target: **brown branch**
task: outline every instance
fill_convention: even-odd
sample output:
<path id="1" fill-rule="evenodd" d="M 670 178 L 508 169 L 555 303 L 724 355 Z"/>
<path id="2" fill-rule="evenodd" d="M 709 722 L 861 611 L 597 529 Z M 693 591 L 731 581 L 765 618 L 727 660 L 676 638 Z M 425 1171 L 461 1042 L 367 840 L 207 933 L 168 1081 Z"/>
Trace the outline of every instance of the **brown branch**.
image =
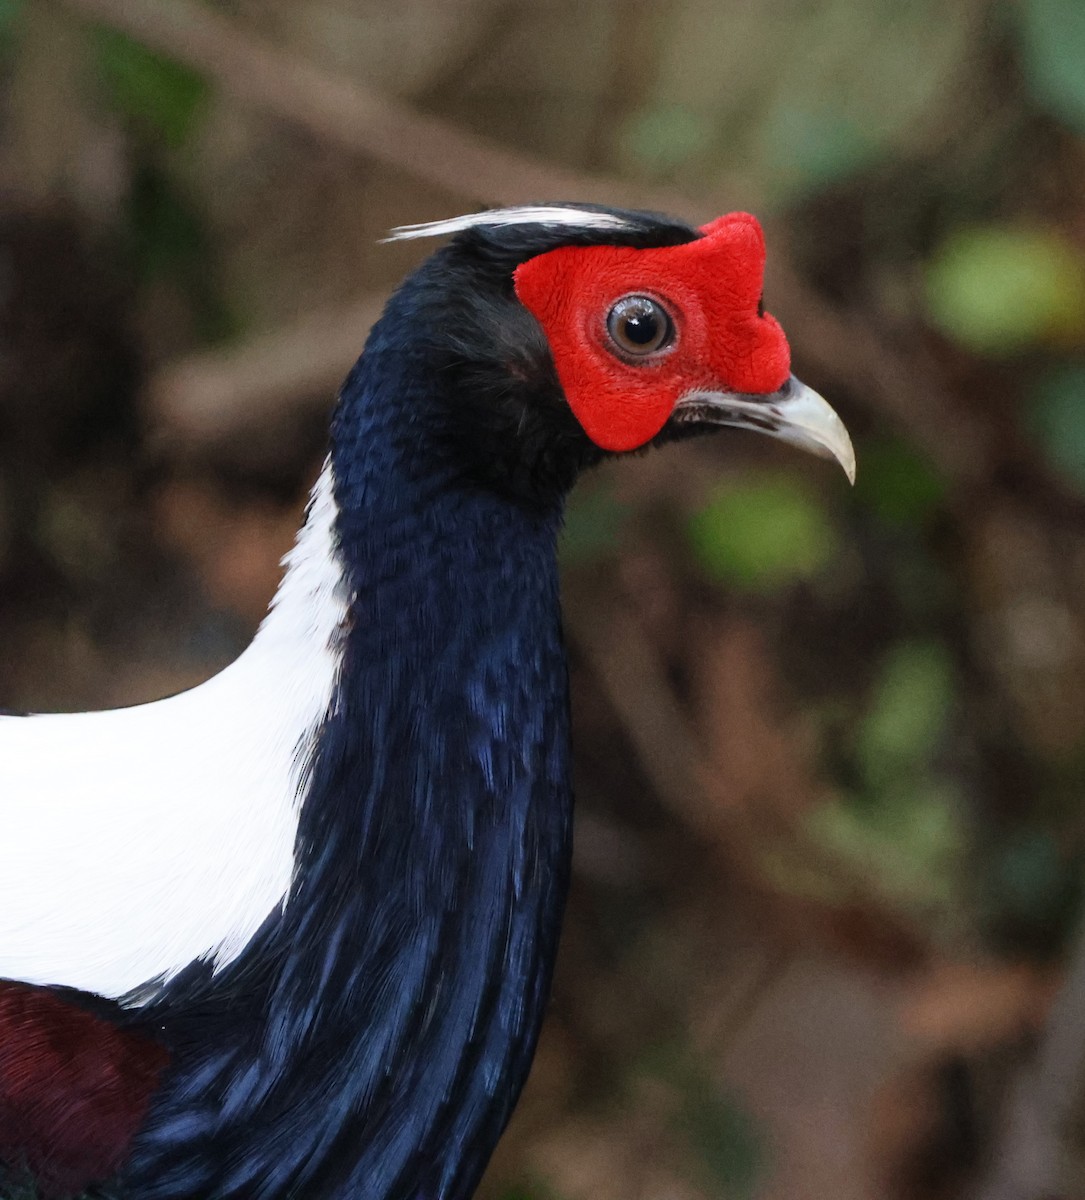
<path id="1" fill-rule="evenodd" d="M 234 22 L 184 0 L 63 0 L 71 9 L 108 24 L 213 78 L 224 93 L 309 131 L 317 139 L 417 174 L 454 192 L 488 204 L 564 198 L 669 210 L 700 221 L 712 213 L 678 193 L 580 173 L 536 160 L 384 97 L 258 39 Z M 914 440 L 959 485 L 988 477 L 995 452 L 992 427 L 980 416 L 963 412 L 913 345 L 896 345 L 861 312 L 843 312 L 823 302 L 776 246 L 767 289 L 784 317 L 799 361 L 844 384 Z M 368 297 L 348 311 L 316 317 L 235 350 L 194 356 L 163 371 L 153 384 L 154 407 L 165 425 L 189 437 L 216 437 L 242 426 L 256 414 L 295 405 L 299 397 L 330 393 L 357 351 L 380 302 Z M 1083 933 L 1034 1067 L 1019 1082 L 997 1159 L 976 1200 L 1034 1200 L 1058 1194 L 1064 1183 L 1064 1135 L 1085 1078 L 1085 1040 L 1081 1036 L 1080 1013 L 1085 1010 L 1085 940 Z M 706 799 L 703 763 L 684 720 L 659 680 L 629 679 L 626 665 L 646 658 L 631 651 L 632 624 L 621 630 L 625 654 L 613 654 L 613 628 L 606 639 L 582 625 L 573 628 L 668 806 L 704 833 L 720 820 Z"/>
<path id="2" fill-rule="evenodd" d="M 124 32 L 134 39 L 210 77 L 227 94 L 305 129 L 318 139 L 416 173 L 452 191 L 489 203 L 510 204 L 567 197 L 612 204 L 616 195 L 624 194 L 628 201 L 689 213 L 689 201 L 675 194 L 640 191 L 625 184 L 578 174 L 518 153 L 373 92 L 353 80 L 333 74 L 255 36 L 239 24 L 189 0 L 63 0 L 69 8 Z"/>
<path id="3" fill-rule="evenodd" d="M 336 390 L 359 353 L 369 329 L 379 315 L 385 297 L 368 296 L 343 309 L 308 316 L 296 324 L 253 339 L 239 347 L 195 353 L 157 371 L 147 387 L 148 408 L 161 433 L 168 437 L 196 443 L 220 440 L 245 431 L 258 420 L 262 422 L 296 410 L 302 400 L 329 408 Z"/>
<path id="4" fill-rule="evenodd" d="M 565 629 L 588 662 L 636 752 L 640 764 L 664 807 L 711 843 L 727 844 L 728 814 L 712 803 L 705 785 L 710 770 L 693 731 L 667 684 L 665 672 L 656 650 L 633 615 L 615 598 L 594 596 L 590 602 L 569 598 L 565 605 Z"/>
<path id="5" fill-rule="evenodd" d="M 1081 1194 L 1081 1177 L 1073 1174 L 1070 1141 L 1085 1091 L 1085 1036 L 1082 1025 L 1085 1008 L 1085 922 L 1078 930 L 1064 982 L 1052 1010 L 1033 1063 L 1022 1072 L 1013 1090 L 1003 1131 L 997 1142 L 996 1155 L 989 1172 L 975 1194 L 975 1200 L 1052 1200 Z"/>
<path id="6" fill-rule="evenodd" d="M 505 204 L 561 198 L 672 211 L 699 222 L 715 214 L 706 206 L 670 190 L 645 188 L 629 181 L 584 174 L 520 154 L 437 118 L 376 94 L 355 81 L 331 73 L 261 39 L 237 23 L 186 0 L 62 0 L 73 10 L 109 25 L 212 78 L 225 93 L 309 131 L 316 138 L 408 171 L 475 201 Z M 781 251 L 782 239 L 769 235 L 775 248 L 767 281 L 774 308 L 785 320 L 800 367 L 808 365 L 843 384 L 916 442 L 953 481 L 970 484 L 990 473 L 994 440 L 989 423 L 956 404 L 932 369 L 918 368 L 913 346 L 894 347 L 860 312 L 840 312 L 824 302 L 803 280 Z M 338 346 L 353 328 L 349 314 L 341 332 L 328 338 Z"/>
<path id="7" fill-rule="evenodd" d="M 771 802 L 736 804 L 730 783 L 707 750 L 704 737 L 681 707 L 659 651 L 619 588 L 599 588 L 599 583 L 567 575 L 563 592 L 563 618 L 567 636 L 588 666 L 619 723 L 662 807 L 719 855 L 732 878 L 742 880 L 751 891 L 776 898 L 782 895 L 766 871 L 766 850 L 771 846 L 786 858 L 799 875 L 832 881 L 838 897 L 864 913 L 873 927 L 879 927 L 910 947 L 926 947 L 928 940 L 919 923 L 896 905 L 862 869 L 816 844 L 802 820 L 807 807 L 779 807 Z M 833 913 L 834 902 L 805 901 L 809 912 Z M 817 801 L 811 790 L 810 805 Z"/>

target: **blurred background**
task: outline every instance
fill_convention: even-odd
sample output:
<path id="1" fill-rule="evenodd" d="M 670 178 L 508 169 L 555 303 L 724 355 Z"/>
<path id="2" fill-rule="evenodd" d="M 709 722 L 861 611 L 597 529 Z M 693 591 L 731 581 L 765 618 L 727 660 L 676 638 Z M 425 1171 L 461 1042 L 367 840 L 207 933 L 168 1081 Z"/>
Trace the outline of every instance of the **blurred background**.
<path id="1" fill-rule="evenodd" d="M 832 400 L 853 433 L 860 470 L 854 491 L 835 467 L 739 432 L 613 464 L 583 482 L 571 507 L 562 551 L 575 712 L 579 811 L 575 882 L 551 1013 L 528 1091 L 483 1187 L 487 1200 L 1037 1200 L 1085 1196 L 1085 948 L 1078 943 L 1085 795 L 1085 5 L 1075 0 L 247 0 L 0 0 L 0 702 L 15 709 L 78 709 L 135 703 L 199 682 L 239 652 L 265 609 L 320 459 L 332 396 L 388 291 L 429 247 L 377 242 L 390 227 L 509 202 L 571 198 L 664 208 L 699 221 L 741 207 L 764 217 L 771 255 L 765 302 L 789 332 L 797 374 Z"/>

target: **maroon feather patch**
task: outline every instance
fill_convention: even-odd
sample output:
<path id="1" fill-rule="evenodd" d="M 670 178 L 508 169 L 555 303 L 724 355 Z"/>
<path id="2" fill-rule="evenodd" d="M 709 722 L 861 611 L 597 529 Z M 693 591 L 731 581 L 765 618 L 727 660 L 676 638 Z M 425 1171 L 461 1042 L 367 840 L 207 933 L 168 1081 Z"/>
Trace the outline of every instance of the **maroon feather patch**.
<path id="1" fill-rule="evenodd" d="M 169 1055 L 164 1048 L 145 1036 L 127 1031 L 45 989 L 0 981 L 0 1160 L 28 1169 L 36 1177 L 43 1196 L 66 1196 L 115 1173 L 123 1164 Z"/>

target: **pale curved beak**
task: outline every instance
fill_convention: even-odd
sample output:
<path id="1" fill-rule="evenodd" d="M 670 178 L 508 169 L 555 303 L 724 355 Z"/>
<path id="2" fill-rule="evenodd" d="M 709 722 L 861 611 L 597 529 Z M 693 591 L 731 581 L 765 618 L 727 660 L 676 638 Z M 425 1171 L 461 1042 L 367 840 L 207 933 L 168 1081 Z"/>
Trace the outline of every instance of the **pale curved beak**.
<path id="1" fill-rule="evenodd" d="M 856 469 L 854 448 L 843 422 L 825 399 L 792 375 L 778 391 L 767 394 L 730 393 L 700 390 L 681 396 L 670 419 L 679 424 L 711 424 L 750 429 L 788 442 L 821 456 L 834 458 L 844 470 L 850 482 L 854 485 Z"/>

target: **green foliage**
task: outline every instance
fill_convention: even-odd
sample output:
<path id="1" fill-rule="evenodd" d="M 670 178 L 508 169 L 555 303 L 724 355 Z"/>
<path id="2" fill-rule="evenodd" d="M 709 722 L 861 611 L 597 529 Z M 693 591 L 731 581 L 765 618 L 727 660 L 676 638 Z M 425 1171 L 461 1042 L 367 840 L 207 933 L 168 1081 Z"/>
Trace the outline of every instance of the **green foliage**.
<path id="1" fill-rule="evenodd" d="M 130 231 L 139 264 L 146 276 L 153 277 L 169 273 L 179 265 L 199 259 L 207 249 L 203 226 L 197 213 L 184 200 L 164 173 L 152 166 L 136 172 L 131 191 L 129 207 Z"/>
<path id="2" fill-rule="evenodd" d="M 1085 6 L 1078 0 L 1022 0 L 1016 7 L 1021 47 L 1021 64 L 1028 89 L 1039 104 L 1079 133 L 1085 132 Z"/>
<path id="3" fill-rule="evenodd" d="M 144 281 L 168 280 L 188 297 L 198 334 L 207 342 L 221 340 L 234 332 L 234 324 L 214 286 L 214 275 L 207 270 L 211 255 L 203 216 L 176 182 L 168 157 L 161 151 L 181 148 L 198 126 L 210 91 L 201 75 L 115 31 L 103 28 L 96 32 L 95 45 L 98 72 L 106 100 L 136 133 L 135 166 L 128 196 L 127 231 L 134 263 Z"/>
<path id="4" fill-rule="evenodd" d="M 868 165 L 891 158 L 896 148 L 914 145 L 917 130 L 931 124 L 941 129 L 945 105 L 957 103 L 963 66 L 974 53 L 976 14 L 973 7 L 918 0 L 828 0 L 822 3 L 736 4 L 689 3 L 665 6 L 633 6 L 661 16 L 649 42 L 656 56 L 636 93 L 643 109 L 620 131 L 617 158 L 622 169 L 646 175 L 674 174 L 685 188 L 703 194 L 725 194 L 738 188 L 754 208 L 782 207 L 831 183 L 840 182 Z M 605 76 L 592 61 L 594 79 L 581 79 L 581 88 L 605 86 Z M 620 29 L 631 23 L 619 8 Z"/>
<path id="5" fill-rule="evenodd" d="M 731 1200 L 753 1200 L 763 1175 L 766 1155 L 763 1137 L 748 1111 L 733 1096 L 723 1093 L 702 1078 L 684 1094 L 680 1123 L 690 1146 L 721 1195 Z"/>
<path id="6" fill-rule="evenodd" d="M 25 0 L 0 0 L 0 52 L 8 52 L 14 47 L 18 30 L 18 24 L 25 7 Z"/>
<path id="7" fill-rule="evenodd" d="M 97 66 L 108 99 L 115 109 L 149 137 L 170 147 L 180 147 L 193 131 L 203 110 L 208 94 L 208 86 L 202 77 L 185 66 L 157 54 L 131 39 L 115 31 L 103 29 L 97 35 Z"/>
<path id="8" fill-rule="evenodd" d="M 865 443 L 863 447 L 863 469 L 858 475 L 853 496 L 859 504 L 872 511 L 887 524 L 908 527 L 921 527 L 944 503 L 947 490 L 946 481 L 936 470 L 930 460 L 902 441 L 886 440 L 881 442 Z"/>
<path id="9" fill-rule="evenodd" d="M 712 139 L 713 130 L 710 121 L 680 104 L 659 104 L 641 110 L 634 114 L 621 130 L 619 141 L 621 153 L 647 177 L 660 178 L 668 176 L 676 167 L 705 152 Z"/>
<path id="10" fill-rule="evenodd" d="M 825 568 L 837 552 L 838 538 L 834 525 L 816 497 L 794 479 L 769 475 L 756 475 L 741 483 L 729 484 L 719 491 L 705 508 L 691 517 L 687 532 L 695 556 L 708 576 L 732 586 L 753 590 L 769 590 L 814 577 Z"/>
<path id="11" fill-rule="evenodd" d="M 877 140 L 857 116 L 833 108 L 825 97 L 824 103 L 802 107 L 784 102 L 774 111 L 762 131 L 762 141 L 768 155 L 800 183 L 797 191 L 812 191 L 850 175 L 876 157 L 882 148 Z"/>
<path id="12" fill-rule="evenodd" d="M 500 1200 L 558 1200 L 557 1195 L 550 1187 L 539 1181 L 525 1181 L 521 1180 L 505 1188 L 500 1195 Z"/>
<path id="13" fill-rule="evenodd" d="M 718 1195 L 729 1200 L 751 1200 L 757 1194 L 768 1164 L 769 1146 L 763 1130 L 738 1098 L 719 1084 L 685 1045 L 671 1043 L 655 1047 L 641 1064 L 647 1072 L 673 1089 L 677 1102 L 671 1114 L 671 1128 L 686 1142 L 705 1180 Z"/>
<path id="14" fill-rule="evenodd" d="M 1042 922 L 1049 919 L 1052 902 L 1059 892 L 1058 884 L 1065 871 L 1064 859 L 1054 838 L 1048 830 L 1026 829 L 991 857 L 991 876 L 1003 916 L 1009 915 L 1021 921 Z"/>
<path id="15" fill-rule="evenodd" d="M 206 343 L 224 340 L 236 333 L 235 322 L 217 290 L 214 274 L 207 269 L 212 254 L 203 218 L 166 172 L 153 163 L 136 170 L 128 198 L 127 231 L 132 258 L 143 281 L 169 280 L 187 297 L 198 333 Z"/>
<path id="16" fill-rule="evenodd" d="M 891 650 L 882 666 L 874 692 L 873 701 L 859 729 L 856 751 L 858 763 L 864 780 L 872 790 L 891 787 L 925 769 L 941 740 L 953 699 L 954 676 L 951 661 L 944 645 L 933 641 L 904 641 Z"/>
<path id="17" fill-rule="evenodd" d="M 574 566 L 593 561 L 613 550 L 628 514 L 628 508 L 606 487 L 581 486 L 574 492 L 567 509 L 565 525 L 560 545 L 561 562 L 563 566 Z"/>
<path id="18" fill-rule="evenodd" d="M 979 900 L 987 935 L 1008 953 L 1047 957 L 1061 950 L 1064 941 L 1080 920 L 1082 884 L 1082 865 L 1080 849 L 1068 853 L 1065 835 L 1060 836 L 1059 828 L 1030 824 L 1006 830 L 995 844 L 986 846 L 977 861 L 980 877 Z"/>
<path id="19" fill-rule="evenodd" d="M 959 893 L 961 860 L 967 833 L 961 818 L 961 798 L 955 781 L 937 769 L 936 762 L 955 697 L 956 679 L 946 646 L 932 640 L 901 641 L 889 651 L 878 673 L 867 710 L 858 722 L 854 752 L 856 785 L 853 791 L 811 812 L 807 830 L 814 841 L 896 903 L 924 911 L 945 911 Z"/>
<path id="20" fill-rule="evenodd" d="M 1071 482 L 1085 491 L 1085 364 L 1064 364 L 1046 368 L 1036 376 L 1031 387 L 1029 421 L 1035 438 L 1049 461 Z"/>
<path id="21" fill-rule="evenodd" d="M 989 225 L 957 230 L 943 243 L 927 267 L 927 301 L 931 318 L 949 337 L 975 352 L 995 355 L 1006 354 L 1039 342 L 1071 336 L 1085 329 L 1085 269 L 1074 248 L 1051 230 Z"/>
<path id="22" fill-rule="evenodd" d="M 911 790 L 883 797 L 874 806 L 858 798 L 841 799 L 814 810 L 807 825 L 812 838 L 822 847 L 851 866 L 879 892 L 896 903 L 926 911 L 942 909 L 955 898 L 960 882 L 959 865 L 965 842 L 964 830 L 957 814 L 959 796 L 948 783 L 927 779 Z"/>

